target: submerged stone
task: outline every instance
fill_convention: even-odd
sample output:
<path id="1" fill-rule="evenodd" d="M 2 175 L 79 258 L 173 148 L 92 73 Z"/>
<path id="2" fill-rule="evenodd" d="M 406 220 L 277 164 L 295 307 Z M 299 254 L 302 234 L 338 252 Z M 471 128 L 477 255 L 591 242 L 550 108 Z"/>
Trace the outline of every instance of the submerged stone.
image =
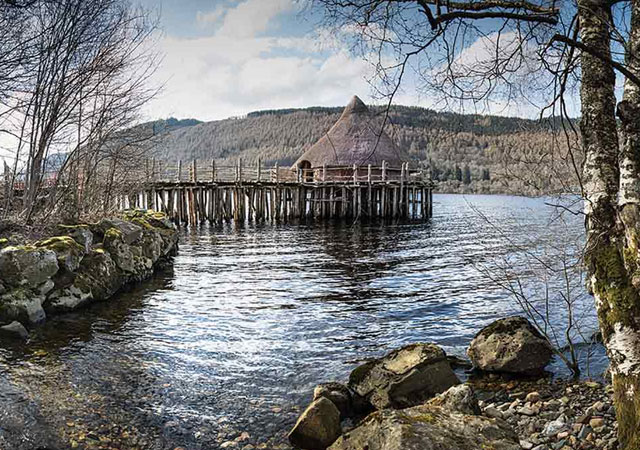
<path id="1" fill-rule="evenodd" d="M 29 334 L 25 327 L 21 323 L 14 321 L 7 325 L 0 326 L 0 336 L 7 338 L 16 339 L 20 339 L 24 340 L 28 339 Z"/>

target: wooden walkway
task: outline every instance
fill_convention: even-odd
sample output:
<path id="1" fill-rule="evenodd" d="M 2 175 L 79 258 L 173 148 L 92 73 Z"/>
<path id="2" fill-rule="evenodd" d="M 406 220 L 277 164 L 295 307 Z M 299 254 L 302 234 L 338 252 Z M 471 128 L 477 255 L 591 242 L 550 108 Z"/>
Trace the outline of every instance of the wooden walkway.
<path id="1" fill-rule="evenodd" d="M 409 170 L 408 165 L 398 168 L 365 166 L 349 168 L 348 175 L 329 174 L 331 169 L 293 171 L 288 168 L 262 166 L 259 160 L 254 167 L 244 167 L 241 160 L 234 166 L 216 166 L 215 162 L 192 161 L 188 166 L 180 162 L 175 166 L 168 166 L 153 162 L 146 169 L 148 180 L 143 191 L 119 200 L 119 208 L 135 207 L 161 210 L 178 224 L 218 223 L 233 221 L 237 223 L 271 221 L 284 222 L 309 219 L 345 219 L 353 221 L 363 219 L 389 219 L 428 220 L 432 214 L 432 181 L 422 172 Z"/>

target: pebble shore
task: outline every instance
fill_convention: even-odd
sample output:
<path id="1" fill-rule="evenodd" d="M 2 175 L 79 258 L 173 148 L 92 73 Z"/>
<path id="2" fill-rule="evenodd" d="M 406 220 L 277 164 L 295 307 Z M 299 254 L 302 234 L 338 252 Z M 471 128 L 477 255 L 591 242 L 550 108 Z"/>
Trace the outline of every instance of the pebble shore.
<path id="1" fill-rule="evenodd" d="M 478 396 L 483 414 L 489 417 L 500 417 L 511 425 L 519 437 L 521 448 L 525 450 L 582 450 L 597 449 L 614 450 L 618 448 L 617 439 L 617 426 L 612 399 L 613 390 L 610 385 L 592 381 L 553 380 L 546 378 L 535 380 L 505 380 L 496 376 L 486 376 L 468 381 Z M 266 449 L 290 450 L 294 448 L 280 436 L 275 436 L 265 442 L 257 443 L 246 433 L 240 433 L 234 440 L 220 440 L 220 448 L 245 450 Z"/>
<path id="2" fill-rule="evenodd" d="M 590 381 L 550 381 L 546 379 L 535 381 L 511 381 L 507 382 L 490 378 L 470 382 L 480 398 L 480 406 L 485 416 L 503 418 L 513 427 L 520 439 L 521 448 L 528 450 L 565 450 L 600 449 L 613 450 L 618 448 L 617 439 L 617 426 L 612 398 L 613 390 L 611 385 Z"/>

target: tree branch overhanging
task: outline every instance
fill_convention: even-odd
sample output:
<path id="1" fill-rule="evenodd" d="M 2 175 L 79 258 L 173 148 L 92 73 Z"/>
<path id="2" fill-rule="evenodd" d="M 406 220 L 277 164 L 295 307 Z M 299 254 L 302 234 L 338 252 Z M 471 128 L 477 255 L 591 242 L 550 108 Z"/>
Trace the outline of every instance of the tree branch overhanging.
<path id="1" fill-rule="evenodd" d="M 609 65 L 614 69 L 618 71 L 640 88 L 640 78 L 624 66 L 624 64 L 618 62 L 606 55 L 604 55 L 579 41 L 577 41 L 561 34 L 557 34 L 552 37 L 551 41 L 560 42 L 570 46 L 574 47 L 599 59 L 603 62 Z"/>

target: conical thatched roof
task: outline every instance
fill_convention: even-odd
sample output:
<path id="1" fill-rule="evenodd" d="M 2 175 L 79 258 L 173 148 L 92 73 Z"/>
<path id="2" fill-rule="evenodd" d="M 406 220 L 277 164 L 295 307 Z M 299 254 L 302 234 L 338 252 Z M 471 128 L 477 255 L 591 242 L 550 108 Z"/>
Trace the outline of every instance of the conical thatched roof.
<path id="1" fill-rule="evenodd" d="M 355 164 L 362 167 L 369 164 L 380 167 L 385 160 L 389 167 L 400 167 L 402 163 L 409 160 L 408 156 L 401 151 L 384 131 L 380 134 L 380 125 L 374 121 L 367 107 L 360 98 L 354 96 L 344 110 L 341 116 L 331 129 L 303 154 L 296 162 L 294 167 L 298 167 L 300 161 L 309 161 L 312 168 L 327 166 L 351 166 Z"/>

